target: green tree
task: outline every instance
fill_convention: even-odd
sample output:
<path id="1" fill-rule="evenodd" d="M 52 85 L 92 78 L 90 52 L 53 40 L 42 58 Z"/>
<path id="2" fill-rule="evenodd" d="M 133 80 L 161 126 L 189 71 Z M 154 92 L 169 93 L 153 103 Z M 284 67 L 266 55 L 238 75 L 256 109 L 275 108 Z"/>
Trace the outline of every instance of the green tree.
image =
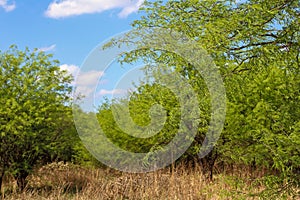
<path id="1" fill-rule="evenodd" d="M 281 180 L 287 179 L 299 183 L 299 177 L 296 172 L 299 172 L 299 122 L 300 86 L 299 82 L 300 70 L 300 63 L 299 59 L 300 53 L 300 2 L 296 0 L 252 0 L 238 1 L 232 0 L 220 1 L 216 0 L 206 1 L 191 0 L 187 1 L 173 0 L 175 1 L 164 1 L 146 2 L 142 10 L 146 13 L 141 18 L 133 23 L 133 29 L 138 32 L 144 28 L 162 28 L 179 32 L 194 40 L 212 56 L 222 75 L 226 86 L 228 111 L 226 120 L 225 129 L 214 151 L 225 162 L 239 162 L 245 164 L 264 165 L 277 170 L 283 175 Z M 171 69 L 182 74 L 199 94 L 208 95 L 203 88 L 203 81 L 194 66 L 183 58 L 171 52 L 160 49 L 146 47 L 125 54 L 122 61 L 130 62 L 142 59 L 163 63 Z M 210 113 L 206 103 L 198 106 L 205 116 Z M 128 38 L 111 42 L 110 46 L 128 42 Z M 207 126 L 209 118 L 203 118 L 207 119 L 199 129 L 199 134 Z M 199 137 L 199 144 L 203 137 Z M 197 157 L 197 150 L 193 153 Z"/>
<path id="2" fill-rule="evenodd" d="M 23 51 L 18 50 L 16 46 L 12 46 L 8 51 L 1 52 L 0 59 L 0 140 L 1 144 L 0 149 L 0 168 L 1 172 L 0 180 L 0 184 L 5 173 L 10 173 L 16 178 L 18 186 L 22 191 L 26 185 L 26 178 L 32 170 L 34 166 L 48 162 L 57 159 L 70 159 L 72 140 L 75 136 L 72 127 L 70 102 L 71 98 L 71 87 L 70 85 L 71 77 L 67 75 L 65 71 L 61 71 L 58 65 L 58 61 L 52 59 L 51 56 L 37 50 L 31 51 L 27 49 Z"/>
<path id="3" fill-rule="evenodd" d="M 178 111 L 179 108 L 176 101 L 176 97 L 168 89 L 155 84 L 151 85 L 148 84 L 141 87 L 130 95 L 130 99 L 122 99 L 114 100 L 111 102 L 107 102 L 98 109 L 97 117 L 104 133 L 106 133 L 107 137 L 120 147 L 132 152 L 137 152 L 146 153 L 167 143 L 173 138 L 177 130 L 178 129 L 172 126 L 178 126 L 178 121 L 181 119 Z M 145 138 L 136 138 L 127 134 L 134 130 L 137 131 L 135 127 L 132 128 L 124 116 L 119 117 L 113 115 L 113 107 L 120 109 L 117 113 L 123 114 L 126 111 L 122 111 L 128 107 L 130 116 L 135 124 L 141 127 L 145 127 L 151 124 L 151 120 L 152 118 L 157 119 L 154 112 L 150 113 L 151 107 L 156 104 L 159 104 L 163 106 L 166 111 L 167 118 L 165 123 L 163 126 L 159 127 L 157 122 L 152 122 L 155 126 L 145 132 L 141 132 Z M 151 137 L 154 131 L 158 131 L 155 136 Z M 117 120 L 119 124 L 116 123 Z"/>
<path id="4" fill-rule="evenodd" d="M 299 109 L 300 103 L 299 99 L 300 95 L 300 78 L 299 73 L 289 69 L 284 66 L 284 55 L 276 55 L 273 61 L 271 59 L 267 66 L 241 74 L 229 80 L 227 85 L 232 88 L 227 90 L 230 99 L 227 116 L 227 125 L 223 135 L 224 142 L 222 147 L 220 147 L 225 160 L 232 160 L 237 163 L 241 163 L 249 165 L 255 168 L 263 166 L 278 171 L 279 177 L 283 180 L 288 181 L 288 185 L 283 186 L 287 189 L 299 184 L 299 166 L 300 162 L 299 133 L 297 129 L 300 117 Z"/>

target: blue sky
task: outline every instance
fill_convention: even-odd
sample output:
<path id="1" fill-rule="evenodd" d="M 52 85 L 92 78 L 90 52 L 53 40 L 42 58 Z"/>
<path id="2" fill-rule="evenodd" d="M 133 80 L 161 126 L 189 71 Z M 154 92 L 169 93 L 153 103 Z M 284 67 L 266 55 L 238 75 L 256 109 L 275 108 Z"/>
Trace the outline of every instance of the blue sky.
<path id="1" fill-rule="evenodd" d="M 143 2 L 143 0 L 45 0 L 0 0 L 0 51 L 6 51 L 10 45 L 15 44 L 21 49 L 28 47 L 31 49 L 38 48 L 43 51 L 54 54 L 54 58 L 60 60 L 62 68 L 67 70 L 74 74 L 78 73 L 80 67 L 89 53 L 98 45 L 105 40 L 119 33 L 130 29 L 132 21 L 140 17 L 141 13 L 136 12 Z M 82 72 L 81 80 L 77 83 L 83 92 L 88 92 L 90 86 L 99 80 L 98 78 L 106 74 L 102 71 L 95 70 L 88 72 Z M 109 77 L 107 76 L 102 81 L 103 86 L 101 95 L 107 95 L 112 94 L 116 89 L 110 83 Z"/>

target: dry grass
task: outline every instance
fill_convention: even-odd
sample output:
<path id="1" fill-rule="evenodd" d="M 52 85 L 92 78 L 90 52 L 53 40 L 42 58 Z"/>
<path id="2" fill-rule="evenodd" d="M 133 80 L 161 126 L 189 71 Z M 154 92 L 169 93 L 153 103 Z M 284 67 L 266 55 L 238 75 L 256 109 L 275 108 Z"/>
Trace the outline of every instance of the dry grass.
<path id="1" fill-rule="evenodd" d="M 132 174 L 119 172 L 112 170 L 94 169 L 90 169 L 70 164 L 57 163 L 53 163 L 36 171 L 32 176 L 28 177 L 29 183 L 26 189 L 23 193 L 18 193 L 14 192 L 15 182 L 8 182 L 4 185 L 5 189 L 5 199 L 12 200 L 23 199 L 21 200 L 34 199 L 32 200 L 53 199 L 96 200 L 102 200 L 111 199 L 116 200 L 131 199 L 156 200 L 160 199 L 165 200 L 170 199 L 174 200 L 179 199 L 189 200 L 190 199 L 199 199 L 203 200 L 208 199 L 260 199 L 256 196 L 250 196 L 251 193 L 257 193 L 265 188 L 251 180 L 248 169 L 235 169 L 236 173 L 225 173 L 228 175 L 220 174 L 216 175 L 213 181 L 208 181 L 203 175 L 199 167 L 194 168 L 184 167 L 177 167 L 173 170 L 167 169 L 149 173 L 139 174 Z M 254 172 L 258 175 L 263 172 Z"/>

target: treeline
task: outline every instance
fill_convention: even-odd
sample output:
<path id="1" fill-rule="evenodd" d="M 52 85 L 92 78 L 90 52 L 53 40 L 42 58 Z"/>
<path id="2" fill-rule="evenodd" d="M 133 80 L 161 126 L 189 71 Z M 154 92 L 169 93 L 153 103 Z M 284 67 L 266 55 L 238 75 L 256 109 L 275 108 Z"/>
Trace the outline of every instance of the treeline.
<path id="1" fill-rule="evenodd" d="M 130 35 L 111 41 L 108 46 L 126 45 L 137 41 L 136 38 L 141 38 L 137 45 L 137 50 L 127 53 L 120 57 L 120 62 L 133 62 L 141 60 L 152 63 L 160 63 L 155 66 L 146 67 L 145 72 L 151 80 L 148 84 L 141 86 L 127 98 L 106 103 L 100 108 L 97 115 L 101 126 L 114 143 L 127 150 L 140 153 L 149 152 L 148 160 L 154 151 L 165 147 L 177 135 L 182 115 L 181 105 L 176 93 L 166 85 L 160 85 L 160 79 L 158 74 L 171 73 L 178 73 L 182 76 L 198 95 L 198 102 L 200 111 L 198 120 L 199 126 L 191 146 L 177 162 L 186 162 L 193 161 L 202 163 L 203 168 L 210 172 L 210 178 L 216 163 L 230 163 L 268 169 L 276 174 L 265 179 L 282 188 L 299 187 L 300 171 L 300 59 L 300 2 L 296 0 L 284 1 L 280 0 L 270 1 L 265 0 L 261 1 L 216 1 L 165 1 L 146 2 L 142 9 L 146 14 L 140 19 L 133 22 L 133 29 Z M 209 127 L 212 112 L 210 92 L 201 73 L 191 61 L 177 54 L 180 50 L 170 51 L 172 44 L 166 42 L 167 38 L 162 35 L 169 33 L 175 37 L 177 32 L 187 38 L 179 38 L 178 43 L 193 40 L 200 48 L 204 48 L 214 61 L 222 77 L 226 90 L 226 118 L 223 131 L 214 148 L 206 157 L 199 159 L 198 155 Z M 163 105 L 167 117 L 164 126 L 156 136 L 145 139 L 139 139 L 126 135 L 119 127 L 113 114 L 116 107 L 120 108 L 129 107 L 131 119 L 139 126 L 146 126 L 151 124 L 152 117 L 151 107 L 157 104 Z M 166 31 L 160 35 L 150 31 L 162 29 Z M 155 48 L 149 44 L 159 46 L 165 48 Z M 191 119 L 195 114 L 190 110 Z M 177 90 L 184 90 L 178 86 Z"/>

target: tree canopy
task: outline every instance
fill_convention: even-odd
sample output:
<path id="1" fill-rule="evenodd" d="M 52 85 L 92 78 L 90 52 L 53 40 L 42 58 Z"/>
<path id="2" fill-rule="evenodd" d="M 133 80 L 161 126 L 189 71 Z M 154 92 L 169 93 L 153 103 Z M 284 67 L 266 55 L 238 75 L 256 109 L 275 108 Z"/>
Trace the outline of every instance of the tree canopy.
<path id="1" fill-rule="evenodd" d="M 173 0 L 175 1 L 159 1 L 151 2 L 147 1 L 142 9 L 146 13 L 140 19 L 133 22 L 133 32 L 149 28 L 162 28 L 166 30 L 173 30 L 183 34 L 203 48 L 211 55 L 221 74 L 226 87 L 227 103 L 227 110 L 225 126 L 221 136 L 213 151 L 205 158 L 212 167 L 216 158 L 220 161 L 227 163 L 233 162 L 260 167 L 264 166 L 279 172 L 281 179 L 297 185 L 299 181 L 300 152 L 299 148 L 300 140 L 299 124 L 300 120 L 300 24 L 300 2 L 296 0 L 253 0 L 237 1 L 233 0 L 219 1 L 200 1 L 196 0 L 184 1 Z M 209 123 L 210 106 L 209 102 L 211 99 L 201 76 L 194 66 L 184 58 L 175 53 L 163 49 L 151 48 L 141 43 L 141 48 L 126 54 L 120 59 L 124 62 L 132 62 L 141 59 L 161 63 L 181 74 L 199 95 L 199 108 L 201 112 L 198 134 L 188 153 L 196 159 L 199 144 L 201 145 Z M 171 111 L 177 106 L 173 99 L 168 97 L 168 91 L 162 90 L 153 84 L 139 88 L 139 94 L 130 99 L 132 116 L 136 123 L 147 122 L 149 116 L 144 116 L 142 110 L 152 104 L 153 98 L 145 100 L 145 96 L 158 95 L 157 103 L 160 97 L 171 106 L 166 106 L 167 112 L 173 112 L 171 117 L 176 122 L 172 116 L 180 116 L 179 110 Z M 136 41 L 128 37 L 113 41 L 108 45 L 117 45 Z M 177 128 L 173 123 L 168 129 L 162 132 L 165 137 L 170 138 L 169 134 Z M 154 68 L 146 68 L 148 75 L 158 69 Z M 98 112 L 103 113 L 101 108 Z"/>
<path id="2" fill-rule="evenodd" d="M 31 51 L 27 49 L 23 51 L 18 50 L 16 46 L 12 46 L 9 50 L 0 53 L 0 105 L 0 140 L 1 144 L 0 149 L 0 158 L 1 182 L 4 174 L 10 172 L 17 180 L 18 185 L 22 190 L 26 184 L 25 179 L 35 165 L 49 162 L 57 159 L 70 159 L 72 148 L 69 140 L 74 137 L 74 127 L 71 120 L 71 109 L 69 108 L 71 101 L 71 84 L 70 86 L 71 77 L 59 68 L 58 61 L 52 59 L 51 56 L 37 50 Z"/>

